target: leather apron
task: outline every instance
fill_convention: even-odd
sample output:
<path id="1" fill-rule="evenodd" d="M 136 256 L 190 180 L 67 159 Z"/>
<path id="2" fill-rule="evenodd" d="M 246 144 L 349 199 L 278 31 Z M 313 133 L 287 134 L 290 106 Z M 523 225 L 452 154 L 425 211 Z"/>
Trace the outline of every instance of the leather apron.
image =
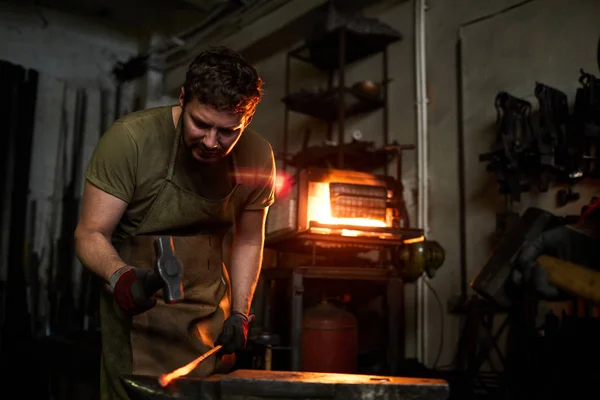
<path id="1" fill-rule="evenodd" d="M 153 309 L 133 317 L 125 315 L 116 304 L 111 295 L 103 291 L 100 308 L 102 323 L 101 399 L 128 399 L 119 379 L 124 374 L 148 375 L 157 376 L 185 365 L 213 347 L 214 342 L 221 331 L 224 320 L 230 315 L 231 290 L 229 277 L 223 261 L 223 239 L 235 221 L 236 215 L 246 197 L 244 188 L 239 182 L 235 157 L 232 153 L 236 181 L 230 193 L 224 199 L 216 200 L 204 198 L 179 186 L 176 179 L 177 173 L 186 173 L 177 167 L 177 157 L 181 141 L 181 130 L 179 126 L 171 152 L 166 177 L 159 192 L 142 221 L 133 233 L 115 246 L 123 260 L 129 265 L 150 269 L 154 268 L 155 256 L 153 242 L 158 235 L 172 235 L 176 254 L 183 265 L 184 302 L 167 306 L 162 297 L 162 290 L 157 293 L 158 301 Z M 221 359 L 214 355 L 202 363 L 187 376 L 205 377 L 215 372 L 224 372 L 233 365 L 234 356 L 225 356 Z"/>

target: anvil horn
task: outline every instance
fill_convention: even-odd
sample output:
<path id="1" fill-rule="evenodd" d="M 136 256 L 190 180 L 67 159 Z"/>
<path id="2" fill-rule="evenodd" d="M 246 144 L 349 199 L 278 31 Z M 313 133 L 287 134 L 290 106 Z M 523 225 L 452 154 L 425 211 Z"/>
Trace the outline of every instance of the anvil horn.
<path id="1" fill-rule="evenodd" d="M 216 392 L 213 396 L 213 391 L 218 390 L 218 380 L 211 385 L 211 380 L 202 379 L 186 378 L 177 379 L 164 388 L 160 385 L 156 376 L 133 375 L 126 375 L 121 377 L 121 381 L 129 397 L 133 400 L 169 400 L 173 399 L 182 400 L 201 400 L 218 399 Z"/>

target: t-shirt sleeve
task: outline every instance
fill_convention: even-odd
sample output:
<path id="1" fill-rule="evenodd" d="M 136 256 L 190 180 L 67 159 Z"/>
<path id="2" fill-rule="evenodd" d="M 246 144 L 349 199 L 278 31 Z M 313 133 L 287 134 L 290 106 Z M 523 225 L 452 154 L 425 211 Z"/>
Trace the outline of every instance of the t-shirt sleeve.
<path id="1" fill-rule="evenodd" d="M 275 191 L 276 169 L 274 155 L 270 144 L 265 155 L 262 167 L 259 167 L 259 172 L 253 188 L 246 202 L 245 210 L 260 210 L 271 206 L 275 200 Z"/>
<path id="2" fill-rule="evenodd" d="M 88 181 L 102 190 L 128 203 L 132 200 L 136 183 L 137 163 L 137 157 L 138 155 L 137 146 L 131 133 L 125 124 L 121 122 L 115 122 L 111 126 L 101 138 L 93 152 L 87 167 L 85 176 Z"/>

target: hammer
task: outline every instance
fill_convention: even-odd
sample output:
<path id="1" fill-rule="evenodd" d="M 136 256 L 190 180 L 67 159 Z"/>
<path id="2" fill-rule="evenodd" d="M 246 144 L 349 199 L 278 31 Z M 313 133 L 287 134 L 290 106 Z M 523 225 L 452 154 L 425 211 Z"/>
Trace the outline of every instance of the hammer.
<path id="1" fill-rule="evenodd" d="M 176 257 L 173 240 L 170 236 L 160 236 L 154 240 L 154 246 L 156 254 L 156 261 L 154 270 L 147 275 L 147 280 L 148 288 L 151 293 L 155 293 L 163 288 L 164 301 L 168 304 L 174 304 L 182 301 L 184 297 L 182 282 L 183 271 L 183 267 L 179 259 Z"/>

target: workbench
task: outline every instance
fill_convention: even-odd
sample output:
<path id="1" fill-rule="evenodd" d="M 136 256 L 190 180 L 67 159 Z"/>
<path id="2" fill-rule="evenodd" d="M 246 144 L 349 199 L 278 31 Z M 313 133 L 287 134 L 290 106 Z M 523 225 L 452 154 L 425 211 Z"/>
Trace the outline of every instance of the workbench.
<path id="1" fill-rule="evenodd" d="M 404 300 L 403 283 L 396 270 L 380 267 L 347 267 L 325 266 L 300 266 L 296 267 L 277 267 L 263 269 L 261 275 L 265 281 L 264 306 L 265 329 L 270 329 L 271 305 L 272 298 L 269 281 L 280 280 L 288 280 L 291 296 L 290 325 L 291 371 L 301 371 L 303 300 L 305 281 L 313 279 L 350 280 L 380 282 L 386 284 L 386 294 L 388 329 L 387 362 L 389 375 L 397 375 L 399 362 L 403 358 L 404 348 Z"/>
<path id="2" fill-rule="evenodd" d="M 449 398 L 449 388 L 445 380 L 362 375 L 256 370 L 237 370 L 227 375 L 215 375 L 205 379 L 191 378 L 180 378 L 174 381 L 165 388 L 160 387 L 157 377 L 143 376 L 124 376 L 122 381 L 132 400 L 165 400 L 172 399 L 187 400 L 258 400 L 263 399 L 292 400 L 357 400 L 361 399 L 430 400 L 445 400 Z"/>

